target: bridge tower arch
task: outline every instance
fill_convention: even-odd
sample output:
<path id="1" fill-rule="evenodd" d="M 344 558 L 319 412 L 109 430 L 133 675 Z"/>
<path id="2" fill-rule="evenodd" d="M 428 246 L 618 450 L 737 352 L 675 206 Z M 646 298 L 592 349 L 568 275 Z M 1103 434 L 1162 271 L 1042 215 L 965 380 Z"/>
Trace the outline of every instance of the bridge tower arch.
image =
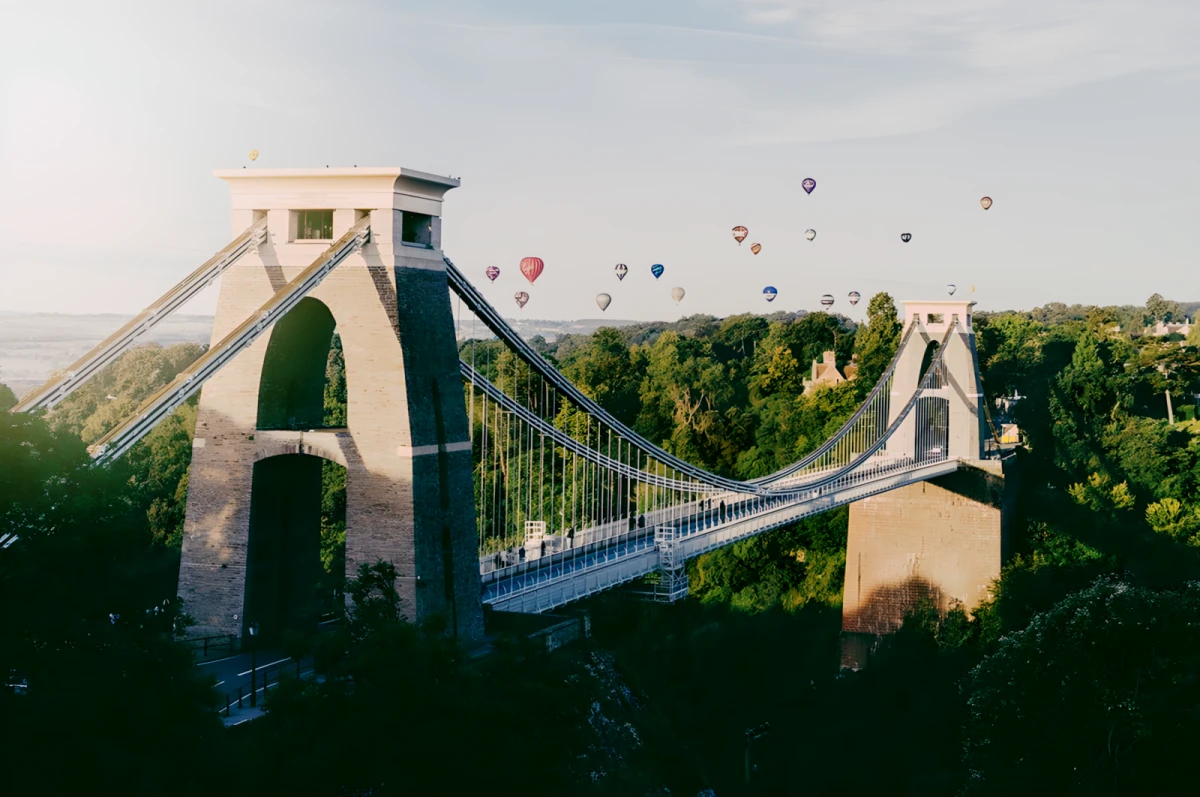
<path id="1" fill-rule="evenodd" d="M 269 331 L 230 361 L 202 387 L 191 465 L 179 589 L 199 633 L 240 633 L 257 618 L 246 616 L 246 582 L 256 463 L 283 453 L 309 454 L 337 461 L 346 467 L 346 576 L 380 559 L 395 564 L 403 610 L 414 622 L 441 615 L 459 638 L 476 638 L 482 629 L 470 443 L 441 240 L 442 197 L 460 181 L 403 168 L 354 168 L 301 170 L 235 170 L 216 172 L 230 186 L 235 234 L 265 218 L 266 238 L 223 273 L 211 341 L 218 343 L 360 221 L 369 216 L 370 241 L 333 270 Z M 327 354 L 333 323 L 342 339 L 347 385 L 347 427 L 323 430 L 313 405 L 324 382 L 324 359 L 316 368 L 315 346 Z M 258 470 L 286 480 L 286 468 L 260 464 Z"/>

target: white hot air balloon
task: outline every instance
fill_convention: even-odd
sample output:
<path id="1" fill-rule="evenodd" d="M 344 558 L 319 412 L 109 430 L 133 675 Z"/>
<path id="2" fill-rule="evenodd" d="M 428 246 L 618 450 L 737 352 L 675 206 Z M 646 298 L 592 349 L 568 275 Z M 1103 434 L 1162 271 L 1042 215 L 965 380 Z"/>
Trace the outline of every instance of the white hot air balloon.
<path id="1" fill-rule="evenodd" d="M 813 229 L 808 229 L 805 234 L 808 241 L 813 241 L 816 236 L 816 231 Z"/>
<path id="2" fill-rule="evenodd" d="M 611 296 L 606 293 L 599 293 L 596 298 L 596 303 L 602 311 L 605 311 L 611 302 Z"/>
<path id="3" fill-rule="evenodd" d="M 681 302 L 685 295 L 685 290 L 681 287 L 674 287 L 671 292 L 672 297 L 676 302 L 677 304 Z"/>
<path id="4" fill-rule="evenodd" d="M 956 291 L 956 285 L 952 284 L 948 284 L 946 287 L 948 294 L 952 296 Z"/>

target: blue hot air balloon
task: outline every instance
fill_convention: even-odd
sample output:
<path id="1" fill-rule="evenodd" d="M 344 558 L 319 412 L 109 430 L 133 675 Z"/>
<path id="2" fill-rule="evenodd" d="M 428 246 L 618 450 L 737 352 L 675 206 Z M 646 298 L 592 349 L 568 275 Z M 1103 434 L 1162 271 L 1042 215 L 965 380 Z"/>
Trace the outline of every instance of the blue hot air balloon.
<path id="1" fill-rule="evenodd" d="M 652 273 L 656 279 L 661 277 L 665 270 L 663 265 L 659 264 L 655 264 L 650 267 Z"/>
<path id="2" fill-rule="evenodd" d="M 776 297 L 778 292 L 776 288 L 772 286 L 766 286 L 762 292 L 764 297 L 768 302 L 772 302 Z"/>

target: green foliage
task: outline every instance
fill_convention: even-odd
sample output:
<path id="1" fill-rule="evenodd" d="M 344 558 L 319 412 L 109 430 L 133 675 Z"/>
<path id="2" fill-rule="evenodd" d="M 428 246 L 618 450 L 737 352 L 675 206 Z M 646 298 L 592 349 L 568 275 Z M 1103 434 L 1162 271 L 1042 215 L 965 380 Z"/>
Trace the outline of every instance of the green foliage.
<path id="1" fill-rule="evenodd" d="M 833 608 L 841 607 L 844 572 L 848 509 L 842 508 L 806 519 L 793 526 L 736 543 L 726 548 L 705 554 L 689 563 L 689 591 L 699 602 L 728 604 L 737 611 L 755 613 L 778 607 L 791 613 L 812 604 Z"/>
<path id="2" fill-rule="evenodd" d="M 1159 501 L 1149 504 L 1146 509 L 1146 521 L 1154 532 L 1166 535 L 1173 539 L 1185 542 L 1192 545 L 1200 545 L 1200 504 L 1186 504 L 1175 498 L 1167 497 Z"/>
<path id="3" fill-rule="evenodd" d="M 1155 293 L 1146 301 L 1146 315 L 1151 323 L 1158 321 L 1168 322 L 1181 318 L 1180 308 L 1178 303 L 1164 299 L 1160 294 Z"/>
<path id="4" fill-rule="evenodd" d="M 4 716 L 4 753 L 11 766 L 0 767 L 0 791 L 6 794 L 76 794 L 94 791 L 96 782 L 121 783 L 124 790 L 144 795 L 169 791 L 184 794 L 199 793 L 198 782 L 175 779 L 193 760 L 195 746 L 215 742 L 220 726 L 210 709 L 213 697 L 207 681 L 191 667 L 191 653 L 172 644 L 172 633 L 187 622 L 174 595 L 174 554 L 151 536 L 144 510 L 131 497 L 121 472 L 93 467 L 81 441 L 69 432 L 52 429 L 38 417 L 0 413 L 0 533 L 15 533 L 18 539 L 0 554 L 0 675 L 29 683 L 26 695 L 0 689 L 0 716 Z M 63 750 L 71 750 L 71 766 L 62 766 Z M 188 744 L 164 744 L 163 739 L 189 739 Z"/>
<path id="5" fill-rule="evenodd" d="M 327 361 L 325 376 L 326 381 L 323 390 L 324 412 L 324 425 L 328 428 L 343 428 L 347 426 L 347 407 L 348 403 L 344 353 L 340 336 L 335 331 Z"/>
<path id="6" fill-rule="evenodd" d="M 965 731 L 965 759 L 971 771 L 964 793 L 974 795 L 1009 794 L 1036 786 L 1039 792 L 1058 794 L 1182 794 L 1180 762 L 1189 760 L 1200 720 L 1193 708 L 1200 699 L 1200 683 L 1188 675 L 1200 666 L 1200 629 L 1193 620 L 1200 609 L 1200 593 L 1194 585 L 1171 591 L 1153 591 L 1116 578 L 1104 578 L 1033 618 L 1028 627 L 1009 635 L 971 673 L 964 686 L 969 710 Z"/>
<path id="7" fill-rule="evenodd" d="M 6 385 L 0 382 L 0 412 L 6 412 L 17 404 L 18 400 L 13 391 Z"/>
<path id="8" fill-rule="evenodd" d="M 340 614 L 344 608 L 345 573 L 346 569 L 345 549 L 346 545 L 346 468 L 340 465 L 326 460 L 322 462 L 322 489 L 320 539 L 320 559 L 323 573 L 316 588 L 322 613 Z"/>
<path id="9" fill-rule="evenodd" d="M 74 433 L 90 444 L 132 414 L 142 402 L 168 383 L 181 371 L 197 359 L 208 347 L 192 343 L 181 343 L 166 348 L 153 344 L 133 349 L 97 374 L 56 407 L 49 419 L 54 428 Z"/>
<path id="10" fill-rule="evenodd" d="M 854 344 L 854 350 L 858 357 L 858 378 L 862 386 L 868 390 L 876 383 L 891 361 L 899 345 L 902 326 L 892 296 L 882 292 L 873 296 L 868 305 L 866 326 L 857 334 Z"/>
<path id="11" fill-rule="evenodd" d="M 361 567 L 346 587 L 352 602 L 343 625 L 319 641 L 315 657 L 320 680 L 287 680 L 268 697 L 268 715 L 245 728 L 240 738 L 253 759 L 273 762 L 270 767 L 248 767 L 239 777 L 241 791 L 310 794 L 370 793 L 380 795 L 481 793 L 496 787 L 496 778 L 512 774 L 514 762 L 531 762 L 521 768 L 531 776 L 523 791 L 552 794 L 578 793 L 587 775 L 574 769 L 593 740 L 589 720 L 599 696 L 577 678 L 567 679 L 563 661 L 499 643 L 496 653 L 474 662 L 437 627 L 420 628 L 407 622 L 395 588 L 396 569 L 389 563 Z"/>

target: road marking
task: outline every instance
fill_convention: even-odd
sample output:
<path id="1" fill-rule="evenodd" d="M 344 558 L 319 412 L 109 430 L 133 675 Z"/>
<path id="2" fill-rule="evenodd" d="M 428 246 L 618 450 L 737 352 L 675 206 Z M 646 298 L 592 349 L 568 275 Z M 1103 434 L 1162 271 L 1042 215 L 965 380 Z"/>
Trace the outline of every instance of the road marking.
<path id="1" fill-rule="evenodd" d="M 194 666 L 204 666 L 217 663 L 229 661 L 245 654 L 237 654 L 230 656 L 226 657 L 209 661 L 201 662 Z"/>
<path id="2" fill-rule="evenodd" d="M 288 661 L 290 657 L 285 657 L 285 658 L 266 664 L 258 666 L 255 670 L 256 672 L 281 663 Z M 238 677 L 250 674 L 251 670 L 238 673 Z"/>

